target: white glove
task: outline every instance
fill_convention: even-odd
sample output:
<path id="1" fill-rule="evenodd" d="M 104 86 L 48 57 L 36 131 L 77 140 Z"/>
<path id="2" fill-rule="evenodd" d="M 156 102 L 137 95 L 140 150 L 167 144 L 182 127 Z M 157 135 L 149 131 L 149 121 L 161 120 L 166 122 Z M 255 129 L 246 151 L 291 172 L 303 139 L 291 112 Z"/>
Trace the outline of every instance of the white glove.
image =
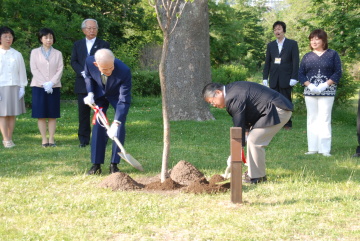
<path id="1" fill-rule="evenodd" d="M 119 126 L 119 122 L 113 122 L 111 126 L 107 131 L 107 134 L 109 138 L 113 140 L 117 135 L 118 130 Z"/>
<path id="2" fill-rule="evenodd" d="M 268 82 L 268 80 L 263 80 L 263 85 L 269 87 Z"/>
<path id="3" fill-rule="evenodd" d="M 89 94 L 84 98 L 84 103 L 87 105 L 93 105 L 94 103 L 94 94 L 91 92 L 87 93 Z"/>
<path id="4" fill-rule="evenodd" d="M 320 94 L 321 93 L 319 89 L 313 84 L 312 83 L 307 86 L 309 89 L 311 93 L 316 94 Z"/>
<path id="5" fill-rule="evenodd" d="M 25 93 L 25 88 L 24 87 L 20 87 L 19 92 L 19 100 L 24 97 Z"/>
<path id="6" fill-rule="evenodd" d="M 231 165 L 231 155 L 230 155 L 227 160 L 227 166 L 230 167 Z"/>
<path id="7" fill-rule="evenodd" d="M 227 160 L 227 168 L 225 169 L 225 173 L 220 176 L 223 176 L 225 179 L 230 178 L 231 174 L 230 171 L 231 173 L 231 156 L 229 156 Z"/>
<path id="8" fill-rule="evenodd" d="M 290 81 L 289 85 L 292 86 L 296 85 L 298 82 L 298 81 L 294 79 L 290 79 Z"/>
<path id="9" fill-rule="evenodd" d="M 324 81 L 324 83 L 319 84 L 317 87 L 320 92 L 322 92 L 326 90 L 329 86 L 326 81 L 325 83 Z"/>
<path id="10" fill-rule="evenodd" d="M 49 81 L 47 83 L 46 81 L 43 85 L 43 86 L 46 91 L 53 87 L 54 83 L 53 85 L 53 82 Z"/>
<path id="11" fill-rule="evenodd" d="M 46 82 L 43 84 L 43 85 L 45 92 L 49 93 L 47 94 L 51 94 L 53 93 L 53 89 L 52 87 L 54 84 L 50 81 Z"/>
<path id="12" fill-rule="evenodd" d="M 86 77 L 85 72 L 86 71 L 82 71 L 81 74 L 85 80 Z"/>

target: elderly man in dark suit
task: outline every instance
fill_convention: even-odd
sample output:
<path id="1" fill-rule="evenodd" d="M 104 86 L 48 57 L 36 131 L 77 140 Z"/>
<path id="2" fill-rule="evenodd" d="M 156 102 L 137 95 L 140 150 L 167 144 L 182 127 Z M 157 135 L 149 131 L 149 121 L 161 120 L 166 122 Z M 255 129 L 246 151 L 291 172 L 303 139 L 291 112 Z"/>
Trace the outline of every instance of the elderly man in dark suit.
<path id="1" fill-rule="evenodd" d="M 247 139 L 247 155 L 248 173 L 245 177 L 244 181 L 250 183 L 255 184 L 266 181 L 265 148 L 270 142 L 275 135 L 287 122 L 291 117 L 293 106 L 289 100 L 279 93 L 262 85 L 252 82 L 238 81 L 225 86 L 217 83 L 210 83 L 205 86 L 202 93 L 205 101 L 217 108 L 225 108 L 232 118 L 235 127 L 240 127 L 244 130 L 243 135 L 248 128 L 250 130 Z M 245 140 L 245 135 L 242 139 Z"/>
<path id="2" fill-rule="evenodd" d="M 84 104 L 83 100 L 87 93 L 85 84 L 84 79 L 84 68 L 86 57 L 94 55 L 97 50 L 103 48 L 110 48 L 110 44 L 107 42 L 98 38 L 97 37 L 98 29 L 98 25 L 96 19 L 85 19 L 82 23 L 81 28 L 86 37 L 83 39 L 79 40 L 74 43 L 71 58 L 71 65 L 76 73 L 76 79 L 75 86 L 74 90 L 78 97 L 78 117 L 79 119 L 78 136 L 80 143 L 79 147 L 84 147 L 89 145 L 90 139 L 91 128 L 90 123 L 90 115 L 91 109 Z"/>
<path id="3" fill-rule="evenodd" d="M 280 93 L 284 95 L 288 100 L 292 101 L 291 95 L 292 87 L 298 83 L 299 57 L 299 51 L 297 42 L 293 40 L 285 38 L 286 28 L 286 23 L 278 21 L 273 24 L 273 29 L 276 40 L 268 43 L 266 53 L 265 65 L 263 71 L 263 84 Z M 292 123 L 291 118 L 288 123 L 283 127 L 286 129 L 292 129 Z"/>
<path id="4" fill-rule="evenodd" d="M 125 140 L 125 124 L 131 100 L 131 89 L 132 85 L 131 78 L 131 71 L 123 62 L 115 58 L 110 49 L 99 49 L 94 56 L 90 56 L 86 59 L 85 68 L 85 81 L 88 94 L 84 99 L 84 104 L 91 105 L 95 103 L 106 113 L 110 103 L 115 111 L 114 121 L 108 131 L 98 123 L 93 127 L 91 145 L 91 162 L 94 164 L 88 172 L 89 175 L 101 173 L 101 164 L 104 164 L 105 153 L 108 137 L 112 139 L 116 136 L 123 145 Z M 118 153 L 120 150 L 114 141 L 112 147 L 112 151 L 110 169 L 110 173 L 119 172 L 117 165 L 120 161 Z"/>

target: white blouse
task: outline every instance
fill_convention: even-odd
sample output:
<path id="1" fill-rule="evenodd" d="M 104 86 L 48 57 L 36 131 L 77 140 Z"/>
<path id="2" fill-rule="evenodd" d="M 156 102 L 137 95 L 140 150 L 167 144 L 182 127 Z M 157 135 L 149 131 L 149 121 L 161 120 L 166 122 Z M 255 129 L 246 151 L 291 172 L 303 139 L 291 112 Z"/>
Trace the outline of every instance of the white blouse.
<path id="1" fill-rule="evenodd" d="M 20 52 L 12 48 L 8 49 L 10 50 L 5 50 L 0 48 L 0 87 L 5 86 L 17 86 L 24 87 L 28 84 L 25 65 L 24 60 Z"/>

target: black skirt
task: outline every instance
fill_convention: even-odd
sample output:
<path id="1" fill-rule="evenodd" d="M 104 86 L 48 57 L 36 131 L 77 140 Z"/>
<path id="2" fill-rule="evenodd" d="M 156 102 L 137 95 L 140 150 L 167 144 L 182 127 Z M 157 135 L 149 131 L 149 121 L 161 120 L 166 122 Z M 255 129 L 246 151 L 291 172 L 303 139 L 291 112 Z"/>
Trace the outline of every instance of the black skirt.
<path id="1" fill-rule="evenodd" d="M 44 88 L 36 87 L 32 87 L 32 118 L 60 118 L 60 88 L 53 88 L 53 93 L 49 94 L 45 92 Z"/>

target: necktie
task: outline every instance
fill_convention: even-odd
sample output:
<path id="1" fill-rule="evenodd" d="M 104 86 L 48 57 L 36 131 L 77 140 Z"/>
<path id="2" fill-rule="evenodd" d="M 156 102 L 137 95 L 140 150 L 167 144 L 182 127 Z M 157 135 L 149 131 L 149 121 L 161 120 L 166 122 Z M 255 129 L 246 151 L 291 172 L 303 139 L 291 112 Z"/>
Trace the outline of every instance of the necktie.
<path id="1" fill-rule="evenodd" d="M 102 83 L 105 85 L 106 85 L 107 79 L 109 77 L 105 76 L 107 75 L 101 74 Z"/>

